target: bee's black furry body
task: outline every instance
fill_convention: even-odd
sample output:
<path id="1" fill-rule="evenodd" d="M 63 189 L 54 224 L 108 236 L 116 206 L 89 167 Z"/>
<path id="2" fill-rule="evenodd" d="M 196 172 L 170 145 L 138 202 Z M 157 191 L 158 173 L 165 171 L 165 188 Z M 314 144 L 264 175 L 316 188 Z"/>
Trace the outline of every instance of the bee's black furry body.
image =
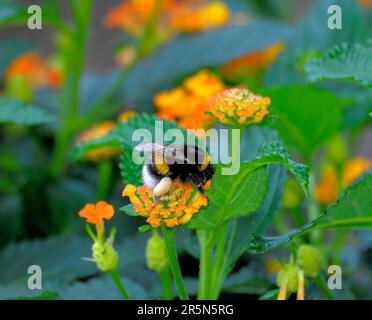
<path id="1" fill-rule="evenodd" d="M 183 159 L 177 158 L 177 161 L 169 161 L 175 154 L 175 150 L 170 150 L 166 144 L 163 149 L 167 152 L 167 156 L 162 155 L 166 163 L 166 171 L 163 166 L 160 166 L 154 162 L 154 157 L 144 165 L 142 172 L 142 176 L 145 183 L 151 187 L 154 187 L 162 178 L 167 177 L 173 180 L 178 179 L 184 182 L 191 182 L 198 187 L 199 191 L 203 192 L 203 187 L 207 181 L 208 181 L 213 177 L 215 170 L 213 166 L 209 161 L 209 155 L 206 159 L 206 153 L 199 150 L 197 146 L 193 145 L 185 145 L 183 149 Z"/>

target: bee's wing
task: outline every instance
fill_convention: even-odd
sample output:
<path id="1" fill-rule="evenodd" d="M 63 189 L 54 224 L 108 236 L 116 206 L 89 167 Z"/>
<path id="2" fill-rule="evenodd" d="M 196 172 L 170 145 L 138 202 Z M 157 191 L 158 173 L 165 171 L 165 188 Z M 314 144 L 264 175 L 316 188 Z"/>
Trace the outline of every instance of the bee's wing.
<path id="1" fill-rule="evenodd" d="M 137 145 L 134 149 L 139 152 L 143 152 L 146 154 L 151 154 L 154 152 L 161 154 L 164 152 L 165 148 L 166 147 L 162 145 L 157 143 L 144 142 L 142 143 Z"/>
<path id="2" fill-rule="evenodd" d="M 161 156 L 167 163 L 171 164 L 176 162 L 179 163 L 187 163 L 185 156 L 184 146 L 180 146 L 173 144 L 164 145 L 157 143 L 144 142 L 136 146 L 135 150 L 139 152 L 143 151 L 146 155 L 147 154 L 151 156 L 155 154 Z"/>

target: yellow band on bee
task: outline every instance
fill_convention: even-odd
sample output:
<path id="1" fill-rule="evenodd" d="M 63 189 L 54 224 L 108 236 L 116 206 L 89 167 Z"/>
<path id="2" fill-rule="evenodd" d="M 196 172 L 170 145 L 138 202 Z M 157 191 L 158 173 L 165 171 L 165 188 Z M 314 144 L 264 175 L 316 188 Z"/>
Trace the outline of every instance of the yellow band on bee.
<path id="1" fill-rule="evenodd" d="M 205 158 L 203 162 L 200 167 L 200 171 L 204 171 L 208 166 L 210 162 L 210 158 L 208 154 L 206 152 L 205 154 Z"/>
<path id="2" fill-rule="evenodd" d="M 156 169 L 162 174 L 165 175 L 169 170 L 169 165 L 168 165 L 163 157 L 155 154 L 155 161 L 154 161 Z"/>

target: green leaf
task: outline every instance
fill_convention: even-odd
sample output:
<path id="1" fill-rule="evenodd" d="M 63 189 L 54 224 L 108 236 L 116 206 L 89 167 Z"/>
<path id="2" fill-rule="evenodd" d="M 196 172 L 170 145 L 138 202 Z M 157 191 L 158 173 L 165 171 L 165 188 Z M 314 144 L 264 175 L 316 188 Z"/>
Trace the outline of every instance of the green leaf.
<path id="1" fill-rule="evenodd" d="M 259 156 L 255 159 L 249 162 L 251 167 L 258 167 L 266 165 L 275 163 L 280 164 L 288 168 L 288 169 L 295 177 L 299 183 L 305 194 L 308 195 L 309 172 L 309 168 L 302 164 L 295 162 L 289 155 L 285 149 L 280 143 L 276 142 L 267 142 L 262 144 L 262 145 L 258 152 Z"/>
<path id="2" fill-rule="evenodd" d="M 152 97 L 160 91 L 171 88 L 177 80 L 204 67 L 211 67 L 220 65 L 232 59 L 245 54 L 258 51 L 284 39 L 288 34 L 288 29 L 284 24 L 269 20 L 253 21 L 246 25 L 228 25 L 218 29 L 190 35 L 184 35 L 158 48 L 154 53 L 138 62 L 129 73 L 122 92 L 123 98 L 126 104 L 136 106 L 143 109 L 152 107 Z"/>
<path id="3" fill-rule="evenodd" d="M 71 284 L 66 282 L 61 282 L 56 279 L 45 281 L 45 283 L 43 278 L 43 287 L 48 289 L 41 292 L 39 290 L 31 290 L 27 288 L 26 284 L 14 285 L 0 286 L 0 299 L 34 300 L 54 300 L 58 299 L 69 300 L 122 300 L 123 298 L 120 292 L 111 278 L 106 274 L 101 276 L 95 277 L 86 281 L 77 281 Z M 132 297 L 134 299 L 148 299 L 149 297 L 143 287 L 136 282 L 126 277 L 121 276 L 121 278 L 128 292 Z"/>
<path id="4" fill-rule="evenodd" d="M 139 164 L 136 164 L 132 159 L 132 154 L 131 149 L 127 148 L 124 148 L 124 152 L 120 157 L 119 169 L 120 168 L 121 175 L 125 183 L 130 184 L 134 184 L 132 185 L 138 186 L 142 184 L 142 175 L 141 173 L 143 165 Z"/>
<path id="5" fill-rule="evenodd" d="M 227 268 L 225 271 L 226 276 L 232 271 L 238 258 L 246 251 L 247 245 L 250 241 L 254 233 L 259 233 L 263 232 L 268 228 L 280 206 L 282 197 L 287 179 L 287 173 L 285 167 L 273 164 L 268 166 L 269 178 L 268 189 L 261 207 L 257 211 L 250 215 L 242 217 L 236 222 L 236 227 L 235 236 L 232 245 L 232 249 Z"/>
<path id="6" fill-rule="evenodd" d="M 28 13 L 29 5 L 16 0 L 0 0 L 0 26 L 19 25 L 27 25 L 27 22 L 32 13 Z M 58 26 L 60 21 L 59 18 L 59 5 L 57 0 L 42 0 L 38 1 L 37 5 L 41 7 L 42 13 L 42 20 L 43 24 L 54 24 Z"/>
<path id="7" fill-rule="evenodd" d="M 345 108 L 343 114 L 343 129 L 347 129 L 354 128 L 367 122 L 371 120 L 370 114 L 372 113 L 372 96 L 370 92 L 370 89 L 362 87 L 358 87 L 350 86 L 350 91 L 348 95 L 355 100 L 355 104 L 351 106 Z"/>
<path id="8" fill-rule="evenodd" d="M 128 149 L 131 151 L 134 146 L 140 142 L 132 141 L 132 135 L 135 130 L 140 129 L 147 130 L 151 133 L 152 137 L 155 137 L 155 121 L 161 121 L 164 131 L 174 128 L 177 128 L 177 123 L 158 118 L 155 114 L 140 113 L 130 118 L 127 122 L 121 122 L 105 136 L 101 138 L 80 143 L 75 146 L 72 152 L 72 158 L 75 160 L 82 158 L 86 153 L 97 148 L 106 147 L 120 147 L 123 149 Z M 122 158 L 125 160 L 128 158 Z"/>
<path id="9" fill-rule="evenodd" d="M 139 216 L 139 215 L 134 209 L 132 205 L 133 204 L 129 204 L 127 205 L 126 205 L 120 208 L 120 211 L 124 212 L 129 216 Z"/>
<path id="10" fill-rule="evenodd" d="M 0 123 L 14 123 L 22 125 L 36 125 L 43 124 L 55 121 L 55 117 L 50 114 L 46 111 L 38 107 L 32 105 L 28 105 L 19 100 L 11 98 L 4 97 L 0 97 Z"/>
<path id="11" fill-rule="evenodd" d="M 57 293 L 48 290 L 47 290 L 42 291 L 39 295 L 31 296 L 21 296 L 13 298 L 7 298 L 7 300 L 61 300 Z M 1 292 L 1 288 L 0 290 Z"/>
<path id="12" fill-rule="evenodd" d="M 305 69 L 308 74 L 308 79 L 313 82 L 326 79 L 334 79 L 353 80 L 368 87 L 372 87 L 372 41 L 369 41 L 366 46 L 359 44 L 344 44 L 336 46 L 327 52 L 322 58 L 314 59 L 309 59 L 305 67 Z"/>
<path id="13" fill-rule="evenodd" d="M 302 235 L 314 229 L 337 228 L 372 228 L 372 208 L 371 204 L 372 194 L 372 174 L 368 173 L 353 185 L 346 188 L 339 198 L 336 203 L 328 207 L 323 214 L 313 221 L 299 228 L 292 230 L 285 235 L 273 237 L 262 237 L 256 234 L 249 245 L 248 250 L 251 253 L 264 253 L 274 249 L 290 241 L 295 237 Z"/>
<path id="14" fill-rule="evenodd" d="M 143 225 L 138 228 L 138 230 L 141 234 L 142 233 L 146 232 L 151 229 L 151 226 L 146 224 L 147 225 Z"/>
<path id="15" fill-rule="evenodd" d="M 334 134 L 341 130 L 343 121 L 342 116 L 343 109 L 349 101 L 338 97 L 330 91 L 311 86 L 297 85 L 279 86 L 260 90 L 263 94 L 270 97 L 272 101 L 271 110 L 278 118 L 274 126 L 279 132 L 280 136 L 288 146 L 292 147 L 301 152 L 307 160 L 315 150 Z"/>
<path id="16" fill-rule="evenodd" d="M 10 1 L 6 1 L 2 0 L 0 2 L 0 24 L 1 26 L 10 24 L 16 22 L 22 21 L 23 22 L 27 22 L 28 15 L 27 14 L 27 6 L 21 4 L 14 0 Z"/>
<path id="17" fill-rule="evenodd" d="M 270 290 L 263 294 L 259 299 L 260 300 L 277 300 L 278 295 L 279 293 L 279 289 L 273 289 L 271 290 Z"/>
<path id="18" fill-rule="evenodd" d="M 78 281 L 71 285 L 67 286 L 62 286 L 60 289 L 56 288 L 56 291 L 62 299 L 69 300 L 122 300 L 123 298 L 119 290 L 111 278 L 107 275 L 103 275 L 92 279 L 92 280 L 82 282 Z M 149 299 L 148 295 L 142 286 L 127 277 L 120 277 L 129 295 L 134 299 L 138 300 Z"/>
<path id="19" fill-rule="evenodd" d="M 356 1 L 344 0 L 318 0 L 310 10 L 293 29 L 293 33 L 289 38 L 286 44 L 287 48 L 272 65 L 266 75 L 265 84 L 268 86 L 289 84 L 292 83 L 302 83 L 306 82 L 306 74 L 303 69 L 301 61 L 310 52 L 324 51 L 334 46 L 345 42 L 352 43 L 358 42 L 363 43 L 366 41 L 369 35 L 369 28 L 364 14 L 361 8 Z M 342 9 L 342 30 L 332 30 L 327 27 L 327 22 L 329 18 L 328 9 L 332 5 L 339 5 Z"/>
<path id="20" fill-rule="evenodd" d="M 293 173 L 300 183 L 306 193 L 308 186 L 308 167 L 295 163 L 278 143 L 264 144 L 259 153 L 259 156 L 253 160 L 241 163 L 239 172 L 235 175 L 222 175 L 222 165 L 216 167 L 216 178 L 215 188 L 212 188 L 206 192 L 209 200 L 208 206 L 202 209 L 199 214 L 194 217 L 188 226 L 194 228 L 213 228 L 219 225 L 225 220 L 249 215 L 256 211 L 260 208 L 265 196 L 267 190 L 268 174 L 265 165 L 277 163 L 285 166 Z"/>
<path id="21" fill-rule="evenodd" d="M 50 281 L 54 279 L 64 282 L 70 282 L 78 279 L 92 276 L 100 272 L 94 263 L 81 259 L 84 257 L 91 257 L 91 250 L 92 242 L 88 235 L 83 237 L 68 235 L 55 236 L 44 239 L 28 241 L 22 241 L 15 244 L 10 244 L 0 252 L 0 283 L 1 285 L 15 283 L 20 284 L 27 283 L 27 270 L 30 265 L 39 265 L 43 272 L 43 281 Z M 125 270 L 137 264 L 145 264 L 145 259 L 144 252 L 146 245 L 146 236 L 141 234 L 131 238 L 127 238 L 120 242 L 115 243 L 115 248 L 119 253 L 132 252 L 124 257 L 119 260 L 119 269 Z M 8 296 L 17 296 L 25 294 L 10 294 Z M 53 288 L 47 288 L 53 290 Z"/>

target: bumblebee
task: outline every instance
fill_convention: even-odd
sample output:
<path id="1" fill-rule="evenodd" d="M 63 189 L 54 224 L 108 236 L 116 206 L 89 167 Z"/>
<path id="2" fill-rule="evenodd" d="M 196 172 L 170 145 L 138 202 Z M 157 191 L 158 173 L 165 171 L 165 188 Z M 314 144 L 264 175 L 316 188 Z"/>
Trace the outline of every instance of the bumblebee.
<path id="1" fill-rule="evenodd" d="M 155 196 L 159 196 L 168 192 L 174 179 L 179 179 L 184 182 L 192 182 L 198 189 L 201 193 L 205 193 L 203 187 L 213 177 L 215 170 L 210 162 L 210 158 L 208 154 L 200 149 L 196 145 L 186 144 L 179 146 L 172 144 L 165 145 L 149 143 L 142 143 L 135 148 L 140 152 L 142 151 L 149 156 L 142 169 L 142 176 L 143 182 L 153 190 Z"/>

